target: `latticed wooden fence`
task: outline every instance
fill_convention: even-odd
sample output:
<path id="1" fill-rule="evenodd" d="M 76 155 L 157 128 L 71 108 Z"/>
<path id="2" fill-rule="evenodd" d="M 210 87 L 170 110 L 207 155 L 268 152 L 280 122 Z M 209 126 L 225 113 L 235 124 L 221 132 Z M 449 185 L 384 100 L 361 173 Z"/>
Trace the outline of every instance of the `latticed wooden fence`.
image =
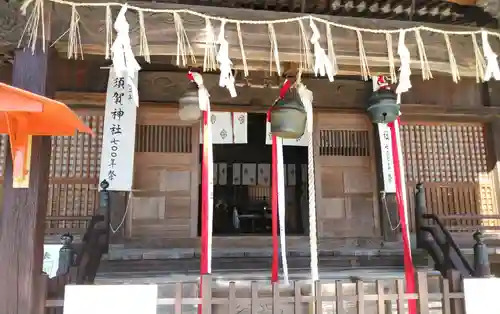
<path id="1" fill-rule="evenodd" d="M 422 314 L 434 313 L 453 314 L 464 314 L 464 296 L 460 277 L 455 273 L 450 274 L 451 281 L 440 276 L 430 276 L 425 272 L 417 272 L 417 292 L 413 294 L 405 293 L 403 279 L 383 279 L 371 281 L 354 280 L 344 281 L 319 281 L 314 283 L 317 292 L 316 296 L 311 296 L 311 284 L 304 281 L 293 282 L 289 285 L 267 283 L 251 281 L 219 282 L 215 276 L 203 276 L 203 298 L 198 298 L 199 284 L 195 282 L 180 282 L 158 286 L 157 314 L 172 314 L 197 313 L 198 306 L 202 306 L 203 314 L 263 314 L 268 313 L 291 314 L 386 314 L 390 313 L 399 314 L 407 313 L 407 302 L 412 299 L 417 301 L 417 313 Z M 46 314 L 57 314 L 62 313 L 63 300 L 56 300 L 48 299 L 46 303 Z"/>

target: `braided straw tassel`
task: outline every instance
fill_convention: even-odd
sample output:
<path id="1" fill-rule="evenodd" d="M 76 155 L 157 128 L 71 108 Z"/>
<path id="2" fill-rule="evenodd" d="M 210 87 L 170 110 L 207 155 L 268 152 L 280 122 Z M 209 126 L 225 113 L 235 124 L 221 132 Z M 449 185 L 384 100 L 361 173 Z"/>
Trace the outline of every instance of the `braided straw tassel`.
<path id="1" fill-rule="evenodd" d="M 150 51 L 145 27 L 144 16 L 144 12 L 139 10 L 138 15 L 139 19 L 140 35 L 140 53 L 144 58 L 146 62 L 151 63 L 150 56 Z"/>
<path id="2" fill-rule="evenodd" d="M 361 76 L 365 81 L 369 79 L 371 77 L 369 68 L 366 54 L 364 46 L 363 39 L 361 32 L 358 30 L 356 31 L 358 42 L 358 47 L 360 63 Z"/>
<path id="3" fill-rule="evenodd" d="M 177 42 L 176 65 L 179 66 L 183 66 L 183 67 L 187 66 L 187 55 L 189 55 L 193 64 L 195 64 L 196 60 L 194 56 L 194 52 L 191 46 L 183 24 L 183 22 L 180 16 L 177 12 L 173 13 L 174 24 L 176 32 L 177 38 Z"/>

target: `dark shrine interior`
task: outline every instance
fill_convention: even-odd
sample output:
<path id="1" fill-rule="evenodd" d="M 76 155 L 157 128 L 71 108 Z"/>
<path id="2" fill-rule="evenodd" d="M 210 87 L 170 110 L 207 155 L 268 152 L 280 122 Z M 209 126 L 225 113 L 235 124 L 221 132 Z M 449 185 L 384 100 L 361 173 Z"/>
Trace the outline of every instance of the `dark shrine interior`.
<path id="1" fill-rule="evenodd" d="M 213 148 L 214 160 L 214 202 L 213 235 L 262 235 L 271 234 L 271 174 L 272 146 L 265 143 L 266 133 L 266 114 L 256 113 L 248 113 L 248 144 L 214 144 Z M 297 146 L 283 146 L 285 173 L 290 173 L 285 180 L 286 201 L 286 234 L 304 234 L 302 207 L 307 203 L 307 173 L 303 173 L 307 168 L 307 147 Z M 198 234 L 201 234 L 201 183 L 200 188 L 198 224 Z M 268 169 L 264 172 L 261 168 Z"/>

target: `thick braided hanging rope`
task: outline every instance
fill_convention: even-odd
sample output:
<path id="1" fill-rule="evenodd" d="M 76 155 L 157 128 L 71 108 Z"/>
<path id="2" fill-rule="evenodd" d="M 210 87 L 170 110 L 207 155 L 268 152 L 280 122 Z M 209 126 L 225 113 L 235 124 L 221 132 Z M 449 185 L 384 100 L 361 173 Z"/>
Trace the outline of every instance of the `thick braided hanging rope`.
<path id="1" fill-rule="evenodd" d="M 297 89 L 300 98 L 306 110 L 307 120 L 306 130 L 308 139 L 308 194 L 309 216 L 309 231 L 310 251 L 311 259 L 310 257 L 311 278 L 313 285 L 313 293 L 315 292 L 314 287 L 314 282 L 319 280 L 318 258 L 317 235 L 316 201 L 315 177 L 314 156 L 314 144 L 313 121 L 313 108 L 312 104 L 313 98 L 313 94 L 305 85 L 300 82 L 300 74 L 298 74 Z"/>

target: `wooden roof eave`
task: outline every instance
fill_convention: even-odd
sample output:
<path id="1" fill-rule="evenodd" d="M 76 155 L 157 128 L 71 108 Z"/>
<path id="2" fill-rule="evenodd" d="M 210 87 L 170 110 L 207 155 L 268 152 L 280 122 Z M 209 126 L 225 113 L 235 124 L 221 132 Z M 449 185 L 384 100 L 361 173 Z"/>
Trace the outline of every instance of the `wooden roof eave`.
<path id="1" fill-rule="evenodd" d="M 304 15 L 299 13 L 292 13 L 213 7 L 144 2 L 129 2 L 130 5 L 159 9 L 189 9 L 212 16 L 221 16 L 241 20 L 271 20 L 291 18 Z M 145 26 L 151 55 L 177 55 L 177 38 L 171 15 L 145 12 Z M 105 41 L 104 8 L 82 8 L 77 9 L 81 19 L 80 28 L 84 53 L 104 55 L 105 50 Z M 247 62 L 256 66 L 253 70 L 269 70 L 270 41 L 266 25 L 242 25 L 243 40 Z M 357 38 L 355 31 L 332 27 L 332 33 L 338 65 L 342 71 L 343 67 L 354 68 L 359 67 L 359 58 Z M 299 62 L 301 58 L 300 35 L 298 23 L 275 24 L 280 59 L 281 62 Z M 450 73 L 447 49 L 443 35 L 438 33 L 421 32 L 429 63 L 433 72 Z M 373 74 L 388 71 L 387 45 L 384 34 L 363 33 L 363 41 L 369 64 Z M 453 50 L 461 76 L 476 76 L 475 59 L 471 37 L 459 35 L 450 37 Z M 370 29 L 401 29 L 414 27 L 423 24 L 414 22 L 320 15 L 320 18 L 332 22 Z M 203 34 L 205 23 L 204 18 L 182 14 L 185 29 L 199 64 L 203 61 L 206 46 Z M 230 56 L 236 68 L 242 68 L 241 53 L 235 24 L 227 23 L 225 33 L 230 45 Z M 70 7 L 58 6 L 55 11 L 53 34 L 62 34 L 67 30 Z M 131 39 L 137 56 L 139 53 L 139 26 L 135 12 L 129 12 L 128 18 L 131 28 Z M 409 33 L 406 36 L 412 59 L 412 66 L 417 72 L 420 67 L 417 47 L 413 34 Z M 470 31 L 476 28 L 462 26 L 425 24 L 427 26 L 445 30 Z M 316 23 L 322 34 L 322 47 L 327 49 L 324 26 Z M 63 39 L 56 46 L 60 52 L 67 52 L 67 44 Z M 393 53 L 397 57 L 397 35 L 393 34 Z M 217 36 L 219 29 L 219 23 L 212 23 Z M 309 25 L 306 21 L 305 26 L 308 38 L 310 34 Z M 492 42 L 493 49 L 497 51 L 497 42 Z"/>

